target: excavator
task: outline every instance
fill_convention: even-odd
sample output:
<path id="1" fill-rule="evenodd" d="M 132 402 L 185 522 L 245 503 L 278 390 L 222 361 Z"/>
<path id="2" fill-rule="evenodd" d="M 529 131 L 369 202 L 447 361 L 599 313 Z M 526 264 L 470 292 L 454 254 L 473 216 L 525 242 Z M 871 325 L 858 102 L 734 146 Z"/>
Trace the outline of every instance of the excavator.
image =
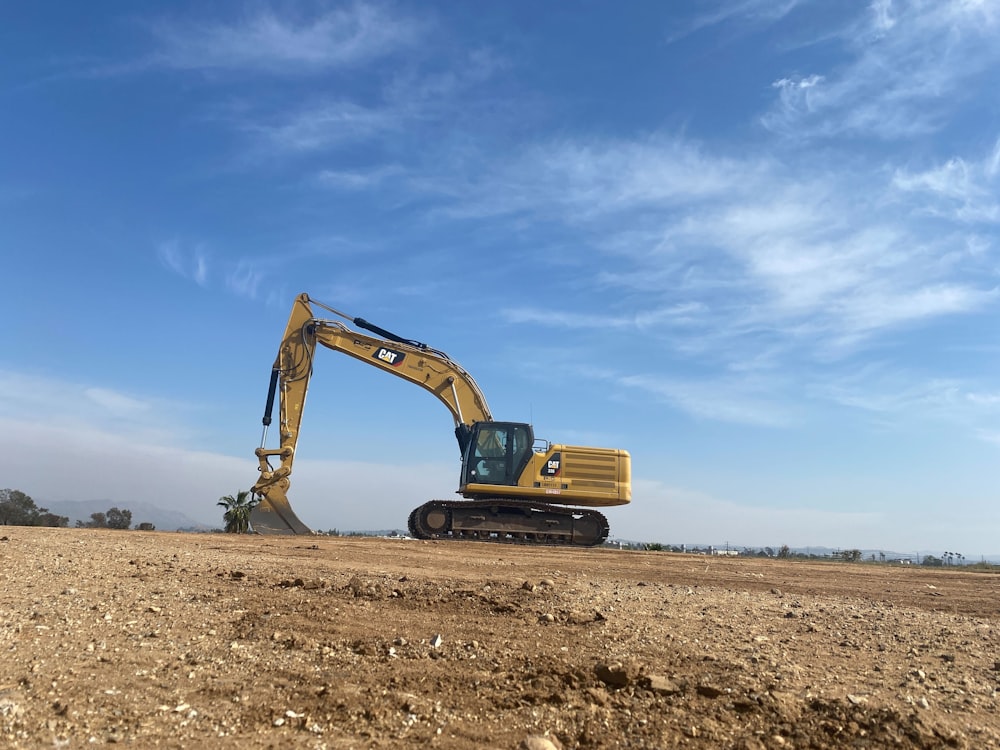
<path id="1" fill-rule="evenodd" d="M 431 500 L 411 511 L 408 521 L 409 534 L 419 539 L 456 539 L 548 545 L 597 546 L 606 540 L 610 528 L 605 516 L 592 508 L 624 505 L 631 501 L 631 458 L 627 450 L 553 444 L 535 439 L 531 424 L 494 421 L 484 395 L 471 375 L 449 356 L 418 341 L 398 336 L 361 318 L 353 318 L 303 294 L 295 299 L 270 377 L 260 447 L 256 449 L 260 474 L 251 491 L 256 503 L 249 520 L 256 533 L 284 535 L 314 533 L 294 514 L 287 496 L 317 344 L 349 356 L 420 387 L 434 395 L 451 412 L 462 460 L 459 487 L 460 500 Z M 265 448 L 276 394 L 280 394 L 279 425 L 280 447 Z M 314 305 L 370 333 L 358 331 L 339 321 L 314 317 Z"/>

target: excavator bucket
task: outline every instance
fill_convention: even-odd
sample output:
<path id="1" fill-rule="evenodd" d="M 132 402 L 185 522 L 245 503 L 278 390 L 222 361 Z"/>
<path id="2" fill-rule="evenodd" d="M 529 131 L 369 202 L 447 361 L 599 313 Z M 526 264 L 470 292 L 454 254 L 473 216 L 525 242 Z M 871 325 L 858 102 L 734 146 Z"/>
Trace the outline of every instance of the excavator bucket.
<path id="1" fill-rule="evenodd" d="M 276 498 L 263 497 L 251 513 L 250 520 L 254 532 L 264 535 L 310 535 L 315 533 L 298 518 L 285 497 Z"/>

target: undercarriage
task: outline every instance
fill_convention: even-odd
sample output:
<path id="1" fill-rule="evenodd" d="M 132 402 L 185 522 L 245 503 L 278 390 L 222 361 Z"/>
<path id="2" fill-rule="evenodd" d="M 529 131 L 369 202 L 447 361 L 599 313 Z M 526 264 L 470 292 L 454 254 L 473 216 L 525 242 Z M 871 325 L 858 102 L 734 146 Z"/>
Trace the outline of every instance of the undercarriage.
<path id="1" fill-rule="evenodd" d="M 456 539 L 558 546 L 595 546 L 605 542 L 609 532 L 609 526 L 605 516 L 597 511 L 501 498 L 486 498 L 474 500 L 454 501 L 433 500 L 414 509 L 409 516 L 408 526 L 411 536 L 422 539 Z"/>

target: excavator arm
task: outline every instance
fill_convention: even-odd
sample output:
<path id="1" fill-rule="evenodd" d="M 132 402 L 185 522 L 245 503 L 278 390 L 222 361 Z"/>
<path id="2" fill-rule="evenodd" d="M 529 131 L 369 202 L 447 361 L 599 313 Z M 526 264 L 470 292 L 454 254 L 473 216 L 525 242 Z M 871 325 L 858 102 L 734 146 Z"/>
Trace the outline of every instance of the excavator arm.
<path id="1" fill-rule="evenodd" d="M 433 394 L 452 413 L 460 449 L 464 455 L 468 445 L 471 425 L 476 422 L 493 421 L 485 398 L 472 376 L 445 354 L 420 342 L 403 338 L 371 324 L 361 318 L 352 318 L 301 293 L 295 300 L 272 372 L 264 416 L 261 445 L 255 452 L 259 461 L 260 476 L 251 491 L 259 500 L 251 515 L 251 523 L 256 531 L 271 534 L 308 534 L 312 532 L 293 512 L 287 498 L 306 396 L 310 381 L 317 344 L 345 354 L 419 386 Z M 265 447 L 276 394 L 279 398 L 279 448 L 270 449 Z M 315 318 L 313 304 L 375 334 L 361 333 L 338 321 Z"/>

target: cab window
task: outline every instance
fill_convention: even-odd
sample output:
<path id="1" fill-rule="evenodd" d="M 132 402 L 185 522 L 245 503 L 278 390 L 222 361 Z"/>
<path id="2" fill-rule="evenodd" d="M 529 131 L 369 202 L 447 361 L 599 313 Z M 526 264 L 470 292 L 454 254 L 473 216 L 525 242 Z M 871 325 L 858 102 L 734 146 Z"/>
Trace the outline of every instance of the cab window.
<path id="1" fill-rule="evenodd" d="M 481 428 L 474 446 L 471 472 L 473 481 L 482 483 L 495 484 L 507 484 L 507 459 L 508 431 L 503 428 Z"/>
<path id="2" fill-rule="evenodd" d="M 515 424 L 493 426 L 481 426 L 471 452 L 470 481 L 479 483 L 512 485 L 516 484 L 517 478 L 530 457 L 533 441 L 528 425 Z"/>

